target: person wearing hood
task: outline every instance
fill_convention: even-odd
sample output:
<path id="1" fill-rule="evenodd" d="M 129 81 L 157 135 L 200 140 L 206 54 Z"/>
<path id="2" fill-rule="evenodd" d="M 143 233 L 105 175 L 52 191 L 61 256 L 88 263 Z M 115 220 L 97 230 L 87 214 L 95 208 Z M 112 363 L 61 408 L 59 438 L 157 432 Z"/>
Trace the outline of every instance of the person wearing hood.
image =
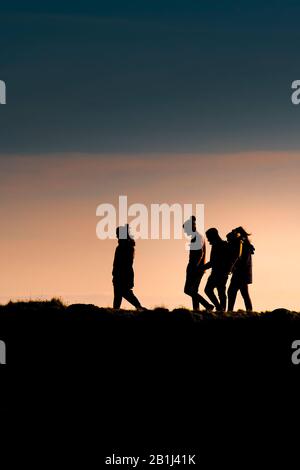
<path id="1" fill-rule="evenodd" d="M 118 241 L 118 245 L 115 251 L 112 274 L 113 278 L 114 295 L 113 308 L 115 309 L 119 309 L 123 298 L 133 305 L 137 310 L 144 310 L 139 301 L 133 292 L 134 282 L 134 274 L 133 265 L 135 250 L 135 241 L 131 236 L 129 230 L 129 225 L 127 224 L 124 226 L 116 228 L 116 234 Z"/>

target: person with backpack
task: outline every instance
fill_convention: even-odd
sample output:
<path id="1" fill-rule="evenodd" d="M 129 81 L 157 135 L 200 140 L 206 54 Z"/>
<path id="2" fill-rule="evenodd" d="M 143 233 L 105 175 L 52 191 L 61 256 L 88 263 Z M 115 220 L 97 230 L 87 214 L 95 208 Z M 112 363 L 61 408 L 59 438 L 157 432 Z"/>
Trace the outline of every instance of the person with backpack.
<path id="1" fill-rule="evenodd" d="M 228 311 L 233 311 L 238 291 L 240 291 L 244 301 L 245 307 L 247 312 L 251 312 L 253 310 L 251 298 L 250 297 L 248 285 L 252 283 L 253 278 L 252 273 L 252 259 L 255 249 L 249 239 L 250 234 L 247 233 L 244 228 L 240 226 L 234 229 L 227 236 L 229 243 L 232 247 L 231 251 L 233 255 L 232 258 L 232 264 L 231 268 L 232 276 L 228 292 Z"/>
<path id="2" fill-rule="evenodd" d="M 226 308 L 226 304 L 227 300 L 226 295 L 226 285 L 230 269 L 230 257 L 228 243 L 220 238 L 217 228 L 211 228 L 206 231 L 206 237 L 212 247 L 210 257 L 210 261 L 203 266 L 203 269 L 211 268 L 211 273 L 207 281 L 205 292 L 208 297 L 214 305 L 217 311 L 225 312 Z M 216 289 L 218 293 L 218 299 L 215 294 L 214 289 Z"/>

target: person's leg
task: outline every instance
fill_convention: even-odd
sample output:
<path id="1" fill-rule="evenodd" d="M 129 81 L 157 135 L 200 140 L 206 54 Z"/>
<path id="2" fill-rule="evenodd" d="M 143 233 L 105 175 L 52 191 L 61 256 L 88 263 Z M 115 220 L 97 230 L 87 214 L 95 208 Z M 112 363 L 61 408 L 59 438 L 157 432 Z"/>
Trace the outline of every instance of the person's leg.
<path id="1" fill-rule="evenodd" d="M 225 278 L 220 279 L 217 286 L 218 294 L 222 311 L 226 312 L 226 304 L 227 300 L 226 293 L 226 287 L 227 277 L 223 277 Z"/>
<path id="2" fill-rule="evenodd" d="M 197 297 L 197 293 L 199 282 L 196 286 L 196 281 L 194 276 L 192 276 L 190 272 L 187 270 L 186 282 L 185 283 L 184 289 L 184 293 L 192 298 L 192 304 L 194 312 L 199 310 L 199 302 Z"/>
<path id="3" fill-rule="evenodd" d="M 114 284 L 114 295 L 113 308 L 115 309 L 119 309 L 121 305 L 122 299 L 122 294 L 120 286 Z"/>
<path id="4" fill-rule="evenodd" d="M 192 299 L 193 309 L 195 311 L 199 311 L 199 309 L 200 303 L 207 310 L 211 310 L 213 309 L 213 305 L 212 305 L 203 297 L 198 293 L 200 282 L 203 276 L 203 273 L 201 273 L 196 275 L 193 279 L 189 276 L 187 277 L 184 289 L 185 294 L 189 295 Z"/>
<path id="5" fill-rule="evenodd" d="M 198 299 L 198 295 L 193 295 L 192 298 L 193 311 L 199 311 L 199 308 L 200 304 Z"/>
<path id="6" fill-rule="evenodd" d="M 245 305 L 246 310 L 247 312 L 251 312 L 253 310 L 252 303 L 249 292 L 248 285 L 249 284 L 243 284 L 240 288 L 241 294 L 243 298 Z"/>
<path id="7" fill-rule="evenodd" d="M 205 306 L 205 309 L 209 311 L 213 310 L 214 306 L 215 305 L 210 304 L 207 300 L 198 293 L 197 294 L 197 299 L 198 303 L 200 303 L 204 308 Z"/>
<path id="8" fill-rule="evenodd" d="M 216 287 L 215 279 L 214 279 L 211 274 L 209 278 L 208 277 L 207 283 L 205 287 L 205 292 L 207 296 L 215 306 L 216 310 L 221 310 L 221 306 L 215 294 L 214 295 L 214 290 Z"/>
<path id="9" fill-rule="evenodd" d="M 238 284 L 232 281 L 231 282 L 228 291 L 228 311 L 234 311 L 234 307 L 237 295 L 239 288 Z"/>
<path id="10" fill-rule="evenodd" d="M 202 295 L 198 293 L 199 288 L 201 280 L 204 274 L 204 272 L 202 272 L 199 276 L 197 284 L 196 296 L 198 304 L 200 303 L 205 309 L 209 311 L 213 310 L 214 306 L 215 305 L 210 304 Z"/>
<path id="11" fill-rule="evenodd" d="M 129 289 L 125 291 L 124 291 L 122 296 L 130 303 L 136 308 L 142 308 L 142 307 L 139 301 L 135 295 L 134 294 L 132 290 L 133 289 Z"/>

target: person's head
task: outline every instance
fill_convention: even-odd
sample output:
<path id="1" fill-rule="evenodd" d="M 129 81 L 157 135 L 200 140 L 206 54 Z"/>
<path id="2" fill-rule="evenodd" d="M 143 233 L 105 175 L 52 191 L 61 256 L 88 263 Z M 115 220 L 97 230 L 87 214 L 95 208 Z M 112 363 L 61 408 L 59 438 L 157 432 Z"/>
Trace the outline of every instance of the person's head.
<path id="1" fill-rule="evenodd" d="M 206 235 L 208 242 L 212 245 L 216 243 L 220 240 L 220 237 L 217 229 L 215 228 L 211 228 L 206 231 Z"/>
<path id="2" fill-rule="evenodd" d="M 247 233 L 245 229 L 241 226 L 237 227 L 238 228 L 233 229 L 233 231 L 235 234 L 236 238 L 240 238 L 244 240 L 248 240 L 248 238 L 250 235 L 251 234 Z"/>
<path id="3" fill-rule="evenodd" d="M 196 218 L 195 216 L 191 216 L 189 219 L 184 222 L 183 227 L 184 232 L 189 236 L 194 235 L 196 231 Z"/>
<path id="4" fill-rule="evenodd" d="M 236 241 L 237 239 L 237 235 L 235 231 L 233 230 L 226 235 L 226 236 L 228 243 L 232 243 Z"/>
<path id="5" fill-rule="evenodd" d="M 121 226 L 117 227 L 116 232 L 116 236 L 118 240 L 126 240 L 130 239 L 130 229 L 128 224 L 123 225 L 125 226 Z"/>

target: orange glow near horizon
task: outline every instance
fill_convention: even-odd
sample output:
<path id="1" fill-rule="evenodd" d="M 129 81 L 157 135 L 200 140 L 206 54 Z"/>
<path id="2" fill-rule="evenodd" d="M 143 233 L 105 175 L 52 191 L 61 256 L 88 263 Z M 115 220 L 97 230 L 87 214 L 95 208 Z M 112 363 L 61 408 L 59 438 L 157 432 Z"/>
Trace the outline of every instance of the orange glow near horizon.
<path id="1" fill-rule="evenodd" d="M 1 288 L 0 303 L 21 298 L 48 298 L 60 296 L 69 303 L 82 302 L 105 306 L 112 306 L 111 268 L 116 242 L 112 240 L 101 241 L 96 238 L 96 206 L 105 202 L 117 205 L 119 194 L 128 195 L 128 204 L 139 202 L 148 206 L 152 203 L 203 203 L 205 207 L 205 227 L 216 226 L 223 238 L 235 226 L 242 225 L 251 232 L 256 251 L 254 258 L 254 281 L 251 291 L 254 308 L 258 310 L 269 310 L 279 307 L 300 310 L 298 295 L 300 260 L 298 242 L 300 227 L 300 154 L 293 152 L 258 152 L 226 155 L 163 155 L 143 156 L 55 155 L 44 157 L 8 156 L 0 175 L 1 217 L 3 222 L 0 237 L 2 251 Z M 180 306 L 191 307 L 190 299 L 183 294 L 187 253 L 184 240 L 137 240 L 135 267 L 135 292 L 146 307 L 163 305 L 169 308 Z M 242 308 L 243 304 L 239 298 L 236 308 Z M 207 274 L 200 287 L 203 291 Z M 123 306 L 129 308 L 125 300 Z"/>

